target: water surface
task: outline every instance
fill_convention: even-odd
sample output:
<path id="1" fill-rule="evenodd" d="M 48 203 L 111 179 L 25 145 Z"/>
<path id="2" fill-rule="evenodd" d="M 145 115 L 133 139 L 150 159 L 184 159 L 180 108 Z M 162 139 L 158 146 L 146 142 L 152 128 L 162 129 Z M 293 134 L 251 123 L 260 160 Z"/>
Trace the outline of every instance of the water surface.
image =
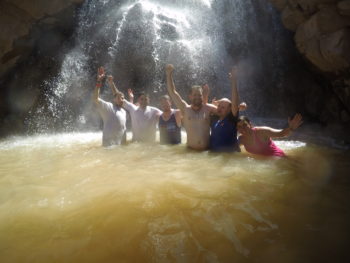
<path id="1" fill-rule="evenodd" d="M 342 263 L 347 257 L 346 246 L 349 242 L 349 224 L 350 214 L 348 206 L 350 183 L 348 176 L 350 169 L 349 156 L 343 152 L 298 141 L 280 141 L 276 143 L 290 156 L 286 159 L 256 158 L 245 153 L 237 154 L 218 154 L 190 151 L 184 145 L 174 146 L 148 145 L 135 143 L 119 147 L 101 148 L 101 133 L 69 133 L 53 135 L 41 135 L 29 137 L 14 137 L 0 142 L 0 262 L 7 262 L 305 262 L 329 260 Z"/>

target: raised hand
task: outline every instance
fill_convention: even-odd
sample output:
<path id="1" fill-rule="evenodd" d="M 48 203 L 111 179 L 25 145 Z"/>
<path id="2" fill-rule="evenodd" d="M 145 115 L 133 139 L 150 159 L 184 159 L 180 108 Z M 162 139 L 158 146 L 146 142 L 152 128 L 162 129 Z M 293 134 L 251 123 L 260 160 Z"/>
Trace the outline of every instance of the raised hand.
<path id="1" fill-rule="evenodd" d="M 97 81 L 100 82 L 104 80 L 105 76 L 105 71 L 104 67 L 100 67 L 98 68 L 97 77 Z"/>
<path id="2" fill-rule="evenodd" d="M 166 67 L 166 72 L 167 74 L 171 74 L 174 70 L 174 66 L 171 64 L 167 64 Z"/>
<path id="3" fill-rule="evenodd" d="M 113 84 L 114 80 L 113 76 L 112 75 L 108 75 L 107 78 L 107 80 L 109 84 Z"/>
<path id="4" fill-rule="evenodd" d="M 219 102 L 220 101 L 215 98 L 217 97 L 214 97 L 211 102 L 211 104 L 216 105 L 214 106 L 218 106 Z"/>
<path id="5" fill-rule="evenodd" d="M 202 87 L 203 92 L 203 96 L 209 96 L 209 85 L 208 84 L 204 84 Z"/>
<path id="6" fill-rule="evenodd" d="M 128 93 L 129 99 L 132 103 L 133 102 L 134 96 L 132 89 L 128 89 L 127 91 Z"/>
<path id="7" fill-rule="evenodd" d="M 288 124 L 290 129 L 293 130 L 297 129 L 302 123 L 303 123 L 301 113 L 300 115 L 299 113 L 295 115 L 292 119 L 288 118 Z"/>
<path id="8" fill-rule="evenodd" d="M 239 111 L 245 111 L 247 108 L 248 107 L 246 103 L 245 102 L 241 102 L 239 105 Z"/>

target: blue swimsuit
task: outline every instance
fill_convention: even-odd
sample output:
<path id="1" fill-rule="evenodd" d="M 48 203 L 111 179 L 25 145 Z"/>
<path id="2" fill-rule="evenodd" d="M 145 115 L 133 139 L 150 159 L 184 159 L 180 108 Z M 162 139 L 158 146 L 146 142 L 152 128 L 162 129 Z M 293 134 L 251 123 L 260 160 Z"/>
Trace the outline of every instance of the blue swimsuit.
<path id="1" fill-rule="evenodd" d="M 162 115 L 159 119 L 159 124 L 160 140 L 160 144 L 177 144 L 181 143 L 181 129 L 177 124 L 176 120 L 175 115 L 176 114 L 172 113 L 170 118 L 166 122 L 162 117 Z"/>

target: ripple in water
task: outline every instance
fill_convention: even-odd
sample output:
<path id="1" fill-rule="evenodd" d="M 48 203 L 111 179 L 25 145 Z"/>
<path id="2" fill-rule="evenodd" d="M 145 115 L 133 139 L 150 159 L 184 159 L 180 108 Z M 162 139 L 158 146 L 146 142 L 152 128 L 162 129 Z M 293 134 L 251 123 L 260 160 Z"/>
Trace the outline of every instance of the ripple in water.
<path id="1" fill-rule="evenodd" d="M 247 154 L 217 154 L 189 151 L 184 145 L 174 146 L 148 145 L 135 143 L 119 147 L 101 148 L 101 133 L 69 133 L 52 135 L 41 135 L 30 137 L 14 137 L 0 142 L 0 240 L 1 262 L 222 262 L 282 262 L 308 262 L 319 259 L 333 249 L 339 252 L 337 256 L 343 258 L 347 239 L 349 212 L 345 201 L 348 194 L 349 182 L 342 180 L 349 168 L 347 160 L 341 152 L 294 141 L 283 141 L 277 142 L 290 157 L 286 159 L 255 158 Z"/>

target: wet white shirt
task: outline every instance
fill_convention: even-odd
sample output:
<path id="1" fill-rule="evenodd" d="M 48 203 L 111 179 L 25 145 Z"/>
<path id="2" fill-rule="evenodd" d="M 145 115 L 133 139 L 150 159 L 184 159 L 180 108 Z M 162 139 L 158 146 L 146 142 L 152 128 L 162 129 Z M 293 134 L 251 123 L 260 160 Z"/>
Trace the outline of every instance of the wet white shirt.
<path id="1" fill-rule="evenodd" d="M 148 106 L 144 109 L 141 108 L 125 100 L 124 101 L 123 107 L 130 113 L 131 119 L 133 137 L 133 141 L 151 142 L 155 142 L 156 134 L 156 130 L 159 117 L 163 112 L 154 107 Z"/>
<path id="2" fill-rule="evenodd" d="M 126 131 L 126 111 L 122 108 L 105 101 L 99 98 L 99 103 L 97 104 L 97 108 L 100 115 L 103 121 L 103 139 L 102 137 L 103 146 L 117 145 L 121 144 Z"/>

